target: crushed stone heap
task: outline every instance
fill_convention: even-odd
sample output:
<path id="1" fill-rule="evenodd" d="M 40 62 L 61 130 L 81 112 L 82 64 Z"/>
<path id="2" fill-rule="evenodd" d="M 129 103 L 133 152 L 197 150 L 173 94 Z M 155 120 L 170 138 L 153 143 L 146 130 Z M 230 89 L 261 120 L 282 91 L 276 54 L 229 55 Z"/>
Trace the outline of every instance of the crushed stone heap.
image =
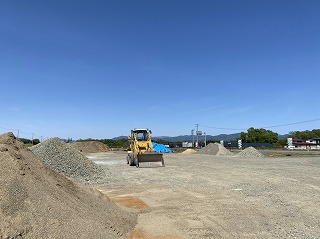
<path id="1" fill-rule="evenodd" d="M 47 166 L 18 140 L 15 137 L 12 133 L 8 133 L 0 135 L 0 183 L 1 187 L 0 194 L 0 238 L 23 238 L 27 239 L 36 238 L 104 238 L 108 239 L 121 238 L 127 238 L 137 223 L 137 219 L 135 215 L 119 208 L 101 193 L 75 181 L 74 182 L 62 175 L 57 173 Z"/>
<path id="2" fill-rule="evenodd" d="M 205 154 L 221 156 L 230 156 L 234 154 L 231 152 L 223 146 L 221 144 L 217 143 L 210 143 L 205 147 L 199 150 L 198 153 L 199 154 Z"/>
<path id="3" fill-rule="evenodd" d="M 263 158 L 266 156 L 264 155 L 256 149 L 255 148 L 250 146 L 251 147 L 246 148 L 237 154 L 237 157 L 254 158 Z"/>
<path id="4" fill-rule="evenodd" d="M 38 156 L 42 161 L 48 165 L 53 169 L 58 172 L 68 177 L 74 178 L 84 183 L 92 183 L 101 181 L 105 176 L 105 171 L 99 166 L 89 159 L 76 149 L 59 138 L 55 137 L 47 140 L 30 148 L 34 154 Z"/>
<path id="5" fill-rule="evenodd" d="M 81 152 L 86 153 L 94 153 L 103 152 L 107 152 L 110 150 L 108 146 L 105 144 L 101 142 L 97 141 L 81 141 L 77 142 L 74 142 L 69 144 Z"/>

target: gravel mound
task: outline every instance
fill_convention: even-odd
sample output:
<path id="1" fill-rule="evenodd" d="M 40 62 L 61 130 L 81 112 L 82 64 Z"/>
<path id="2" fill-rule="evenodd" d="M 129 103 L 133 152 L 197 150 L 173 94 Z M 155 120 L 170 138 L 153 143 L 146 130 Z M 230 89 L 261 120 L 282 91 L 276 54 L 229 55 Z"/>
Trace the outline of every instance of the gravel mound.
<path id="1" fill-rule="evenodd" d="M 217 143 L 210 143 L 205 147 L 199 150 L 198 153 L 199 154 L 207 154 L 221 156 L 230 156 L 234 154 L 231 152 L 223 146 L 221 144 Z"/>
<path id="2" fill-rule="evenodd" d="M 64 176 L 57 173 L 47 166 L 18 140 L 15 137 L 12 133 L 0 135 L 0 183 L 1 187 L 0 194 L 0 238 L 23 238 L 27 239 L 36 238 L 104 238 L 108 239 L 121 238 L 126 238 L 136 225 L 137 220 L 136 216 L 119 208 L 101 193 L 75 181 L 71 181 Z"/>
<path id="3" fill-rule="evenodd" d="M 184 151 L 180 153 L 184 154 L 195 154 L 197 151 L 193 149 L 187 149 Z"/>
<path id="4" fill-rule="evenodd" d="M 105 144 L 101 142 L 97 141 L 82 141 L 78 142 L 74 142 L 69 144 L 81 152 L 86 153 L 94 153 L 103 152 L 107 152 L 109 151 L 109 147 Z"/>
<path id="5" fill-rule="evenodd" d="M 247 148 L 246 148 L 237 154 L 237 157 L 256 158 L 264 158 L 265 156 L 256 149 L 253 147 L 249 147 Z"/>
<path id="6" fill-rule="evenodd" d="M 59 138 L 55 137 L 47 140 L 30 148 L 34 154 L 38 156 L 42 161 L 48 165 L 57 172 L 62 174 L 68 177 L 72 177 L 84 183 L 93 183 L 102 181 L 105 176 L 105 171 L 99 166 L 89 159 L 76 149 Z"/>

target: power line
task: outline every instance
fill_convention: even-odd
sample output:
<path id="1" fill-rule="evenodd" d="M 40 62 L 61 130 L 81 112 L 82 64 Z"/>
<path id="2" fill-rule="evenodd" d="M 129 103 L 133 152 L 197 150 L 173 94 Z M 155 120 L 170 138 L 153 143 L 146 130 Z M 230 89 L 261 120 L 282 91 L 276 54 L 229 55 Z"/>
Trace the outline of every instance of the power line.
<path id="1" fill-rule="evenodd" d="M 288 126 L 293 125 L 302 124 L 316 121 L 320 121 L 320 118 L 315 118 L 317 119 L 314 119 L 302 121 L 291 123 L 275 125 L 270 126 L 258 127 L 261 128 L 272 128 Z M 229 128 L 219 127 L 215 127 L 203 125 L 198 124 L 203 127 L 216 129 L 231 130 L 247 130 L 247 127 L 246 129 L 244 128 Z"/>
<path id="2" fill-rule="evenodd" d="M 217 127 L 208 126 L 200 124 L 198 125 L 200 126 L 208 128 L 218 129 L 229 130 L 247 130 L 244 128 L 231 128 Z"/>
<path id="3" fill-rule="evenodd" d="M 17 131 L 21 134 L 28 135 L 32 135 L 35 133 L 31 133 L 24 131 L 23 131 L 19 129 L 15 129 L 11 128 L 0 127 L 1 129 L 13 131 Z"/>
<path id="4" fill-rule="evenodd" d="M 35 133 L 30 133 L 23 131 L 20 130 L 20 133 L 27 135 L 33 135 Z"/>
<path id="5" fill-rule="evenodd" d="M 41 137 L 41 142 L 44 136 L 41 136 L 35 133 L 31 133 L 29 132 L 23 131 L 17 128 L 8 128 L 0 126 L 0 130 L 1 129 L 9 131 L 17 131 L 16 137 L 19 138 L 20 138 L 20 136 L 21 134 L 26 135 L 32 136 L 32 139 L 34 139 L 34 136 L 38 136 Z"/>
<path id="6" fill-rule="evenodd" d="M 2 127 L 0 127 L 2 129 L 7 130 L 11 130 L 14 131 L 19 129 L 13 129 Z"/>
<path id="7" fill-rule="evenodd" d="M 306 123 L 310 122 L 319 121 L 320 119 L 320 118 L 316 119 L 315 119 L 303 121 L 291 123 L 279 125 L 270 126 L 260 127 L 263 128 L 271 128 L 280 127 L 294 125 Z"/>

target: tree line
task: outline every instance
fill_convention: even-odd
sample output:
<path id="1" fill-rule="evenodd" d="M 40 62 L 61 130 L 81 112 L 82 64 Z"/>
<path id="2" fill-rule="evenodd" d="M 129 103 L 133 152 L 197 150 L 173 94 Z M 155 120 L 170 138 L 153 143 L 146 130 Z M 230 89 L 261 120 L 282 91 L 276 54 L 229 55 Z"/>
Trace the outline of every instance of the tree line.
<path id="1" fill-rule="evenodd" d="M 241 132 L 240 135 L 240 139 L 241 139 L 243 143 L 270 143 L 276 146 L 282 146 L 286 145 L 287 141 L 287 139 L 286 138 L 278 140 L 278 133 L 268 130 L 261 128 L 254 128 L 252 127 L 247 130 L 247 132 Z M 303 131 L 293 131 L 289 132 L 288 138 L 301 139 L 305 140 L 315 138 L 320 138 L 320 129 L 314 129 L 310 131 L 309 130 Z"/>
<path id="2" fill-rule="evenodd" d="M 236 140 L 241 139 L 243 143 L 269 143 L 280 147 L 284 146 L 288 142 L 286 138 L 278 140 L 278 133 L 266 129 L 260 128 L 255 128 L 251 127 L 245 132 L 240 132 L 240 137 Z M 108 139 L 95 139 L 90 138 L 86 139 L 80 139 L 76 141 L 98 141 L 103 143 L 107 145 L 111 148 L 129 148 L 129 143 L 127 138 L 117 139 L 118 140 Z M 313 138 L 320 138 L 320 129 L 314 129 L 310 131 L 309 130 L 303 131 L 290 131 L 288 137 L 296 139 L 301 139 L 305 140 Z M 166 145 L 180 144 L 183 142 L 171 142 L 166 140 L 160 139 L 154 139 L 153 142 L 154 142 Z M 32 144 L 32 141 L 28 139 L 21 139 L 24 143 L 28 144 Z M 39 139 L 34 139 L 33 142 L 34 145 L 41 142 Z M 211 142 L 217 142 L 215 141 L 207 141 L 207 144 Z"/>
<path id="3" fill-rule="evenodd" d="M 38 139 L 34 139 L 32 140 L 24 138 L 19 138 L 19 140 L 21 140 L 24 144 L 28 144 L 35 145 L 40 143 L 40 140 Z"/>
<path id="4" fill-rule="evenodd" d="M 305 140 L 313 138 L 320 138 L 320 129 L 314 129 L 310 131 L 309 130 L 305 131 L 298 131 L 290 132 L 290 137 L 297 139 L 301 139 Z"/>

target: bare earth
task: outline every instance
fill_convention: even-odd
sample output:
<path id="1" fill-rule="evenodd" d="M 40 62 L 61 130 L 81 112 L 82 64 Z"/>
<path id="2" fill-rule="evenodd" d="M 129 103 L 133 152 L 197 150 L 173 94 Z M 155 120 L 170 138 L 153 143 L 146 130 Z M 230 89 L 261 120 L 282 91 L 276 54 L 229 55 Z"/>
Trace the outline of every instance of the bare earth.
<path id="1" fill-rule="evenodd" d="M 108 169 L 108 184 L 94 186 L 108 196 L 113 202 L 129 211 L 138 213 L 138 223 L 134 230 L 130 233 L 129 238 L 155 238 L 159 239 L 182 238 L 320 238 L 320 157 L 289 157 L 273 158 L 269 157 L 252 159 L 204 155 L 168 154 L 164 155 L 166 167 L 147 164 L 142 168 L 131 167 L 126 164 L 125 152 L 117 153 L 109 152 L 105 153 L 90 154 L 89 158 Z"/>
<path id="2" fill-rule="evenodd" d="M 91 189 L 77 181 L 73 179 L 69 179 L 53 170 L 31 152 L 21 141 L 17 140 L 12 133 L 0 134 L 0 239 L 16 239 L 20 238 L 29 239 L 45 238 L 50 239 L 66 238 L 70 239 L 89 238 L 102 238 L 106 239 L 125 238 L 133 231 L 137 222 L 137 215 L 124 210 L 115 205 L 110 199 L 96 190 Z"/>

